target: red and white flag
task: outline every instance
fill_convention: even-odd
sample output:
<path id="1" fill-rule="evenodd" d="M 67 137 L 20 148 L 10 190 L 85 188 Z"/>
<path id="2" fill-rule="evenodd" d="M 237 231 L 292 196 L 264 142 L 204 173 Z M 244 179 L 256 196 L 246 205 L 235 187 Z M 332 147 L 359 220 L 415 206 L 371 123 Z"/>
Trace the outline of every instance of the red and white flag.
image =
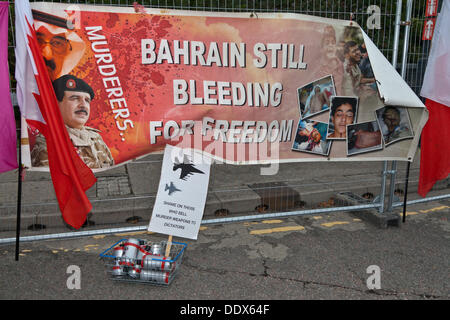
<path id="1" fill-rule="evenodd" d="M 49 166 L 56 195 L 63 218 L 68 224 L 77 229 L 81 227 L 86 220 L 88 213 L 92 210 L 92 206 L 85 192 L 97 181 L 91 169 L 87 167 L 77 153 L 70 139 L 63 121 L 49 75 L 40 51 L 40 47 L 36 37 L 30 5 L 28 0 L 15 1 L 16 51 L 16 67 L 15 74 L 17 82 L 17 97 L 22 116 L 31 125 L 37 128 L 46 138 Z"/>
<path id="2" fill-rule="evenodd" d="M 427 99 L 425 104 L 429 112 L 429 119 L 422 132 L 421 141 L 421 150 L 420 171 L 418 193 L 424 197 L 431 189 L 436 182 L 447 177 L 450 172 L 450 60 L 450 0 L 445 0 L 436 22 L 435 31 L 427 66 L 424 77 L 422 89 L 420 94 Z"/>

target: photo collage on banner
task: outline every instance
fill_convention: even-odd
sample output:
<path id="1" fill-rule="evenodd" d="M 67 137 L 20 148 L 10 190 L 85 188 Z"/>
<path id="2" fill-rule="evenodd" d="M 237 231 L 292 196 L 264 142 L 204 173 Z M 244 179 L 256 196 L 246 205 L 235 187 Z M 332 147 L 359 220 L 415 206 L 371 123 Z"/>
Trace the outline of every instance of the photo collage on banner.
<path id="1" fill-rule="evenodd" d="M 358 29 L 350 27 L 340 29 L 329 25 L 324 28 L 322 42 L 322 54 L 319 74 L 325 74 L 323 77 L 301 86 L 297 90 L 298 106 L 300 115 L 292 150 L 328 156 L 333 143 L 340 140 L 344 141 L 346 145 L 339 145 L 346 149 L 346 155 L 351 156 L 381 150 L 398 141 L 406 139 L 413 139 L 414 135 L 410 118 L 407 107 L 395 106 L 385 106 L 381 104 L 378 95 L 377 85 L 362 35 Z M 362 120 L 358 119 L 358 113 L 361 108 L 373 111 Z"/>

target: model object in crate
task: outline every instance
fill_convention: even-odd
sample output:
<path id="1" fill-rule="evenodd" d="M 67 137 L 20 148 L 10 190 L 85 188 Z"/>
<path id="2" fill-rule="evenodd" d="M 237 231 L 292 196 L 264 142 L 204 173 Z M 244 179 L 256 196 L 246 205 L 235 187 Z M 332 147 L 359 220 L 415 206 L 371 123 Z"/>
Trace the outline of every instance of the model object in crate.
<path id="1" fill-rule="evenodd" d="M 185 243 L 173 242 L 169 243 L 170 247 L 167 255 L 166 250 L 168 245 L 168 241 L 154 242 L 132 238 L 128 239 L 122 239 L 100 254 L 100 257 L 105 259 L 108 270 L 114 280 L 132 281 L 163 285 L 168 285 L 171 283 L 178 272 L 180 267 L 184 251 L 187 245 Z"/>

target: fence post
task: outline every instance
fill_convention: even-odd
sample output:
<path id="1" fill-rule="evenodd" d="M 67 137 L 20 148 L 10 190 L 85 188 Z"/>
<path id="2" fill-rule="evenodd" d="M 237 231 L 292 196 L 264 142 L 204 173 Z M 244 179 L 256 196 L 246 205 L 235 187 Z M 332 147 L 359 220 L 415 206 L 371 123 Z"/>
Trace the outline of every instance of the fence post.
<path id="1" fill-rule="evenodd" d="M 396 68 L 398 58 L 399 44 L 400 30 L 401 20 L 402 0 L 397 0 L 396 14 L 395 23 L 393 52 L 392 61 L 392 65 Z"/>
<path id="2" fill-rule="evenodd" d="M 412 0 L 407 0 L 407 10 L 405 24 L 404 46 L 403 48 L 402 63 L 401 74 L 402 78 L 405 78 L 406 76 L 407 59 L 409 44 L 409 39 L 411 23 L 412 7 Z"/>
<path id="3" fill-rule="evenodd" d="M 401 73 L 402 78 L 405 79 L 406 75 L 407 58 L 409 42 L 409 37 L 411 20 L 412 8 L 412 0 L 407 0 L 407 6 L 406 19 L 404 23 L 402 23 L 405 27 L 404 41 L 403 48 L 402 58 Z M 393 202 L 395 190 L 395 184 L 397 168 L 397 161 L 393 161 L 392 164 L 391 170 L 390 185 L 390 189 L 388 199 L 388 203 L 387 210 L 388 212 L 392 211 L 393 206 Z M 396 19 L 397 22 L 397 16 Z M 408 168 L 409 170 L 409 165 Z"/>
<path id="4" fill-rule="evenodd" d="M 380 202 L 379 213 L 383 213 L 385 209 L 384 203 L 385 201 L 386 181 L 388 173 L 391 177 L 390 182 L 390 186 L 389 199 L 387 211 L 392 211 L 392 196 L 394 192 L 395 179 L 396 165 L 396 161 L 393 161 L 392 166 L 392 170 L 388 172 L 388 161 L 384 161 L 382 175 L 381 189 L 379 198 Z M 401 21 L 402 5 L 402 0 L 397 0 L 396 10 L 395 27 L 394 40 L 392 60 L 391 62 L 395 69 L 396 67 L 398 58 L 399 46 L 399 42 Z"/>
<path id="5" fill-rule="evenodd" d="M 381 183 L 381 187 L 379 199 L 380 205 L 378 211 L 380 214 L 384 212 L 385 195 L 386 185 L 386 178 L 388 163 L 389 162 L 385 161 L 383 163 L 383 169 L 381 173 L 382 177 Z"/>

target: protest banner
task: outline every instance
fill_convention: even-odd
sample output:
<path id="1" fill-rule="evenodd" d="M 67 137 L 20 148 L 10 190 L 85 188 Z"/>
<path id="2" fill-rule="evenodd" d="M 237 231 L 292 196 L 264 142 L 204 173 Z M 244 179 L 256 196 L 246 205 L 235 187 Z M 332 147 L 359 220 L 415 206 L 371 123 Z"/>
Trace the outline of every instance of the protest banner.
<path id="1" fill-rule="evenodd" d="M 67 125 L 72 142 L 93 171 L 107 169 L 146 155 L 164 150 L 166 145 L 198 150 L 208 157 L 233 164 L 263 164 L 271 162 L 401 160 L 412 161 L 427 114 L 423 104 L 355 22 L 284 13 L 231 13 L 166 10 L 124 7 L 33 3 L 35 26 L 52 81 L 70 74 L 82 79 L 91 87 L 94 94 L 88 110 L 75 110 L 84 117 L 87 130 L 103 138 L 90 139 L 88 134 L 79 136 Z M 45 170 L 45 148 L 37 128 L 29 127 L 31 169 Z"/>

